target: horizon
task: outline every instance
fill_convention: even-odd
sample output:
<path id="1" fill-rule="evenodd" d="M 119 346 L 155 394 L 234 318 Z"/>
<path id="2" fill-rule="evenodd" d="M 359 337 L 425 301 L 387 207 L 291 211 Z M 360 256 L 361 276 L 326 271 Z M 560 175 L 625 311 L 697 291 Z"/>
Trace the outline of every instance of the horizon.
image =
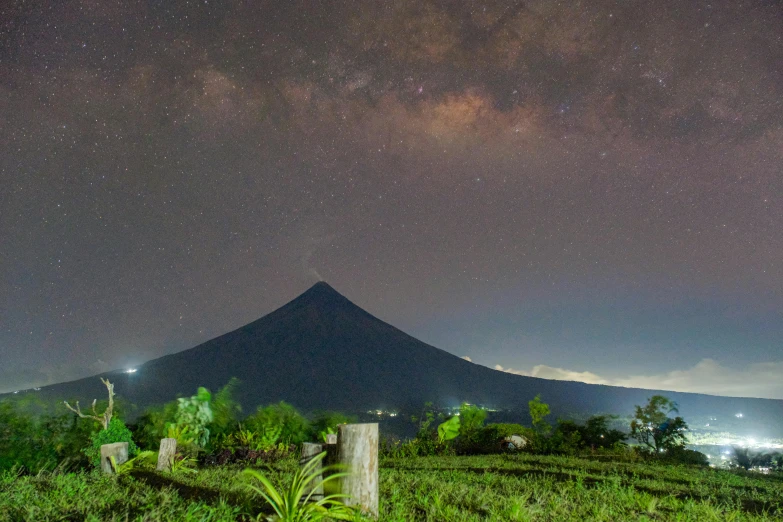
<path id="1" fill-rule="evenodd" d="M 526 377 L 533 377 L 551 380 L 556 380 L 622 388 L 681 393 L 689 393 L 719 397 L 778 400 L 782 399 L 771 397 L 758 397 L 723 395 L 712 393 L 685 391 L 673 389 L 626 385 L 602 382 L 591 382 L 587 380 L 569 379 L 564 374 L 549 378 L 527 373 L 518 372 L 511 369 L 504 369 L 480 364 L 473 361 L 468 357 L 459 357 L 437 346 L 432 347 L 461 359 L 488 369 Z M 15 394 L 23 392 L 36 391 L 48 387 L 107 374 L 135 374 L 146 364 L 156 359 L 150 359 L 134 365 L 109 369 L 99 374 L 87 375 L 67 381 L 43 384 L 38 386 L 13 390 L 0 390 L 0 395 L 7 394 Z M 270 314 L 281 309 L 302 298 L 315 292 L 321 291 L 324 287 L 328 289 L 329 294 L 333 294 L 348 300 L 353 306 L 357 306 L 326 281 L 320 280 L 305 291 L 281 306 L 273 310 Z M 182 353 L 217 339 L 232 332 L 225 332 L 196 346 L 174 353 Z M 264 316 L 241 326 L 235 330 L 240 330 L 265 317 Z M 368 311 L 358 308 L 364 312 Z M 408 335 L 405 331 L 401 333 Z"/>

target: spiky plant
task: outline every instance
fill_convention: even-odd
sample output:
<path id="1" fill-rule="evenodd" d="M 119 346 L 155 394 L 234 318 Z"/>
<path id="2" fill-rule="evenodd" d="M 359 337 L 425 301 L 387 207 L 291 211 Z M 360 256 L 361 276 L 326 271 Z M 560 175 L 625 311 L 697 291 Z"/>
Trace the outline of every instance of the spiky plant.
<path id="1" fill-rule="evenodd" d="M 254 479 L 261 483 L 261 488 L 249 483 L 245 486 L 262 496 L 276 513 L 265 520 L 272 522 L 317 522 L 325 519 L 340 520 L 355 520 L 355 514 L 352 508 L 344 504 L 341 499 L 346 499 L 348 495 L 337 493 L 324 496 L 318 500 L 312 501 L 314 492 L 322 488 L 326 484 L 348 475 L 347 473 L 338 472 L 321 479 L 323 472 L 331 468 L 320 469 L 320 465 L 327 452 L 324 452 L 316 456 L 296 472 L 289 488 L 283 491 L 278 491 L 268 478 L 261 472 L 250 469 L 245 469 L 242 474 L 248 479 Z"/>

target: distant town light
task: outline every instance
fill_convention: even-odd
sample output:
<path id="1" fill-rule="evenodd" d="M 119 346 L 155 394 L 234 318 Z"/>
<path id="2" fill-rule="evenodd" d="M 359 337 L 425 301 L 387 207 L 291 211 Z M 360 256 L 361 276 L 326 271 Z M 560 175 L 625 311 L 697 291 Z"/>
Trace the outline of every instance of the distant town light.
<path id="1" fill-rule="evenodd" d="M 130 374 L 138 372 L 137 371 L 137 369 L 133 368 L 131 369 L 126 370 L 126 373 Z"/>

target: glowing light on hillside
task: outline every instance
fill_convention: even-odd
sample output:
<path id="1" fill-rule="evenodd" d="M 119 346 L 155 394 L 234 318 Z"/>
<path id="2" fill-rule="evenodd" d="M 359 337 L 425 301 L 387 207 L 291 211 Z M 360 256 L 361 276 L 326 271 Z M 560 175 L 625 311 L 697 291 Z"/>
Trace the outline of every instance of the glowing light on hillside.
<path id="1" fill-rule="evenodd" d="M 131 369 L 126 370 L 126 373 L 131 374 L 136 373 L 137 371 L 137 369 L 133 368 Z"/>

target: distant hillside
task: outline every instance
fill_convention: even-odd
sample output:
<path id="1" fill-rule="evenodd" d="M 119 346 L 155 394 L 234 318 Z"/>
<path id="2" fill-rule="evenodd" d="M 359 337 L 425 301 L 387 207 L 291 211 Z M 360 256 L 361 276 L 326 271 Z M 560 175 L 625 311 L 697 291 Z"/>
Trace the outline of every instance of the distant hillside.
<path id="1" fill-rule="evenodd" d="M 139 366 L 136 373 L 110 372 L 100 375 L 110 377 L 118 394 L 141 407 L 168 401 L 179 395 L 192 395 L 199 385 L 215 390 L 235 376 L 243 381 L 238 397 L 246 409 L 283 399 L 304 410 L 331 409 L 357 412 L 370 409 L 419 407 L 426 401 L 447 405 L 466 401 L 506 409 L 525 409 L 528 400 L 540 393 L 556 415 L 602 413 L 631 414 L 634 405 L 644 403 L 655 391 L 623 388 L 518 376 L 479 366 L 422 342 L 367 313 L 322 281 L 281 308 L 247 325 L 188 350 L 156 359 Z M 742 412 L 745 420 L 760 436 L 783 434 L 783 400 L 732 398 L 660 391 L 680 403 L 680 412 L 687 418 L 715 416 L 719 419 L 734 419 L 734 413 Z M 98 376 L 45 387 L 38 393 L 50 397 L 79 398 L 86 401 L 106 396 Z"/>

